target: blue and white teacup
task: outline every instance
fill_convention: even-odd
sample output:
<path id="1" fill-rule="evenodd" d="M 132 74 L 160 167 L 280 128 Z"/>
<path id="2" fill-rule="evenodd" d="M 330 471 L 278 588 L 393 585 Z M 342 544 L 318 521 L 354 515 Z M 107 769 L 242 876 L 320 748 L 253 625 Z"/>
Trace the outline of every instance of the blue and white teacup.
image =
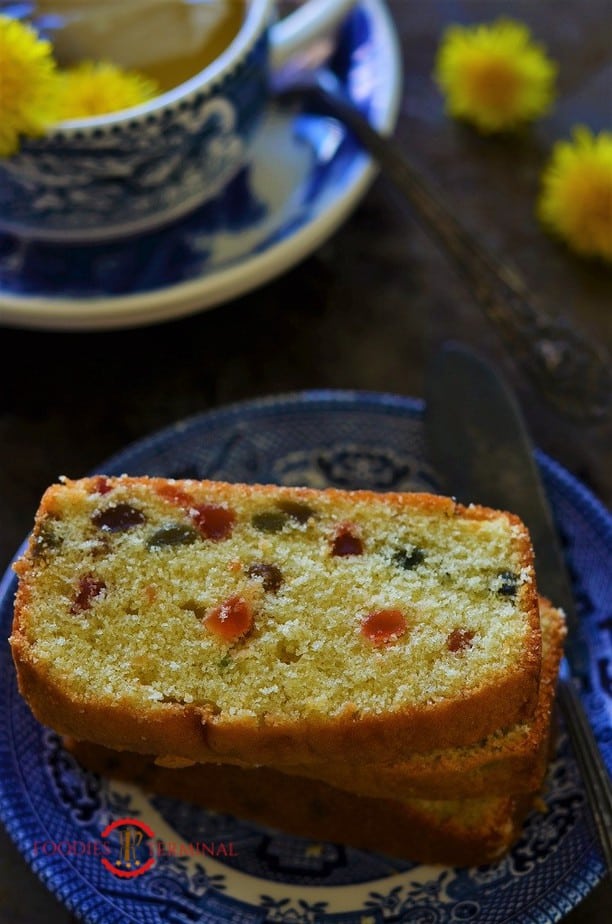
<path id="1" fill-rule="evenodd" d="M 320 35 L 330 31 L 354 5 L 356 0 L 309 0 L 286 18 L 279 20 L 275 0 L 247 0 L 243 24 L 237 35 L 219 57 L 190 80 L 142 105 L 107 115 L 61 122 L 41 138 L 24 140 L 18 153 L 0 161 L 0 230 L 31 239 L 72 242 L 103 241 L 155 229 L 185 214 L 218 194 L 249 161 L 252 138 L 268 98 L 270 72 Z"/>

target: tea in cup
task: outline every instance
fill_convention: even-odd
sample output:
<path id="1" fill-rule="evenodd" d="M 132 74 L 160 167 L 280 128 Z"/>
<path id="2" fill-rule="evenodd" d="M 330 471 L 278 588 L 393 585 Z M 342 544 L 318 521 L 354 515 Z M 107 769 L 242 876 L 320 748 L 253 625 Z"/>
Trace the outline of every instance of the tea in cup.
<path id="1" fill-rule="evenodd" d="M 280 20 L 275 0 L 53 0 L 38 0 L 34 21 L 54 45 L 60 64 L 67 65 L 87 59 L 112 59 L 119 67 L 136 70 L 158 82 L 161 91 L 148 101 L 120 111 L 59 122 L 39 138 L 26 138 L 15 155 L 0 159 L 0 230 L 16 233 L 23 238 L 84 243 L 108 240 L 155 229 L 180 217 L 219 194 L 249 161 L 252 139 L 268 100 L 271 68 L 338 24 L 357 0 L 306 0 L 295 12 Z"/>
<path id="2" fill-rule="evenodd" d="M 238 35 L 246 16 L 247 0 L 126 0 L 36 0 L 36 19 L 53 45 L 56 59 L 61 66 L 71 66 L 85 60 L 108 60 L 125 70 L 138 71 L 155 82 L 160 93 L 170 90 L 193 77 L 216 60 Z"/>

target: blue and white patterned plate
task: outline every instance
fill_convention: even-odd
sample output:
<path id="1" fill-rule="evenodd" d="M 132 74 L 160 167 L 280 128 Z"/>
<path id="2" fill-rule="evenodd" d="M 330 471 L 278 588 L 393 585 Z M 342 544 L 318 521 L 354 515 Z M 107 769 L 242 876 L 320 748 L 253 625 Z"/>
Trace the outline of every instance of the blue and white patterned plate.
<path id="1" fill-rule="evenodd" d="M 418 865 L 334 844 L 318 844 L 165 798 L 145 796 L 137 786 L 117 783 L 80 769 L 55 735 L 38 724 L 18 693 L 7 643 L 0 650 L 0 816 L 27 862 L 52 892 L 88 924 L 414 924 L 527 922 L 551 924 L 576 905 L 605 874 L 572 751 L 561 727 L 545 790 L 547 813 L 532 813 L 514 850 L 496 864 L 466 869 Z M 436 476 L 424 458 L 421 401 L 383 394 L 316 391 L 240 404 L 185 420 L 135 444 L 102 464 L 97 471 L 382 490 L 436 490 Z M 591 652 L 593 692 L 584 700 L 608 764 L 612 764 L 611 663 L 609 600 L 606 596 L 612 559 L 612 519 L 595 497 L 552 459 L 539 452 L 537 458 L 566 544 L 586 642 Z M 134 878 L 117 878 L 100 860 L 101 835 L 108 825 L 128 817 L 176 846 L 177 856 L 158 857 L 150 869 Z M 9 632 L 16 578 L 9 570 L 0 589 L 0 613 L 5 639 Z M 233 844 L 236 856 L 180 856 L 193 842 Z"/>
<path id="2" fill-rule="evenodd" d="M 98 330 L 145 325 L 176 318 L 216 306 L 257 287 L 296 264 L 331 235 L 350 214 L 372 182 L 377 168 L 356 142 L 337 121 L 321 115 L 282 110 L 270 104 L 256 136 L 253 161 L 218 198 L 163 229 L 116 242 L 85 246 L 28 242 L 12 235 L 0 234 L 0 325 L 59 330 Z M 402 88 L 401 54 L 394 24 L 383 0 L 360 0 L 343 27 L 331 65 L 341 77 L 353 100 L 376 127 L 386 132 L 395 128 Z"/>

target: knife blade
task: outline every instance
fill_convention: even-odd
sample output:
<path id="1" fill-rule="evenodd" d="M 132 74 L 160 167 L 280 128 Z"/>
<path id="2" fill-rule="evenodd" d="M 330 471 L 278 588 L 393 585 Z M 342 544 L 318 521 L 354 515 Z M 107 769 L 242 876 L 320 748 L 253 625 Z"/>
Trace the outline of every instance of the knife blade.
<path id="1" fill-rule="evenodd" d="M 564 611 L 572 644 L 567 653 L 574 675 L 586 689 L 589 683 L 589 655 L 580 643 L 577 613 L 571 584 L 555 521 L 542 483 L 533 448 L 518 402 L 512 390 L 497 371 L 463 344 L 449 342 L 442 348 L 432 362 L 428 383 L 429 392 L 426 398 L 426 431 L 430 458 L 445 484 L 444 490 L 462 503 L 477 503 L 494 508 L 509 510 L 519 516 L 530 530 L 540 591 Z"/>
<path id="2" fill-rule="evenodd" d="M 442 346 L 429 365 L 426 378 L 424 423 L 426 445 L 429 459 L 441 481 L 441 491 L 465 504 L 473 503 L 509 511 L 519 516 L 531 533 L 538 590 L 564 611 L 568 633 L 558 688 L 558 699 L 574 748 L 608 868 L 612 873 L 612 783 L 584 710 L 579 690 L 590 690 L 589 652 L 581 636 L 570 576 L 560 540 L 557 525 L 541 478 L 527 425 L 515 394 L 498 370 L 465 344 L 451 341 Z"/>

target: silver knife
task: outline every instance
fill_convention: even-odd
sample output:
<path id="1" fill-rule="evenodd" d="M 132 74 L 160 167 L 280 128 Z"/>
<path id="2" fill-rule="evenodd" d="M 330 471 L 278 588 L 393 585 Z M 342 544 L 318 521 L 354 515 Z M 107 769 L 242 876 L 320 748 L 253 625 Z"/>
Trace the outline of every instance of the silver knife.
<path id="1" fill-rule="evenodd" d="M 513 512 L 521 518 L 530 531 L 534 552 L 538 590 L 565 613 L 568 632 L 565 654 L 559 676 L 558 698 L 583 778 L 608 870 L 612 874 L 612 783 L 584 710 L 579 690 L 588 691 L 590 682 L 588 650 L 581 638 L 571 581 L 554 518 L 540 475 L 531 438 L 518 401 L 509 385 L 496 369 L 466 345 L 452 341 L 445 344 L 433 358 L 427 371 L 424 416 L 426 445 L 429 459 L 441 481 L 441 491 L 466 504 L 471 502 Z"/>

